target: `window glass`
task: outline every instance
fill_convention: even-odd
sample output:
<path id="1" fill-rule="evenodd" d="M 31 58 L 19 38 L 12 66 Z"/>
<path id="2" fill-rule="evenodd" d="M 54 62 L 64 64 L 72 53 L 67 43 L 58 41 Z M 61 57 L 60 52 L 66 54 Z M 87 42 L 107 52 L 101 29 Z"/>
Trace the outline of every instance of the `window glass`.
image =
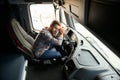
<path id="1" fill-rule="evenodd" d="M 59 22 L 60 21 L 60 17 L 59 12 L 60 9 L 56 9 L 56 18 Z"/>
<path id="2" fill-rule="evenodd" d="M 62 23 L 66 25 L 67 25 L 65 14 L 65 13 L 61 8 L 61 13 Z"/>
<path id="3" fill-rule="evenodd" d="M 33 4 L 31 5 L 30 5 L 31 19 L 32 17 L 33 28 L 36 30 L 40 30 L 45 27 L 50 25 L 51 22 L 53 22 L 51 21 L 55 19 L 55 16 L 53 4 Z"/>
<path id="4" fill-rule="evenodd" d="M 73 18 L 72 17 L 74 25 L 76 31 L 80 32 L 81 34 L 81 27 L 83 27 L 78 21 Z"/>

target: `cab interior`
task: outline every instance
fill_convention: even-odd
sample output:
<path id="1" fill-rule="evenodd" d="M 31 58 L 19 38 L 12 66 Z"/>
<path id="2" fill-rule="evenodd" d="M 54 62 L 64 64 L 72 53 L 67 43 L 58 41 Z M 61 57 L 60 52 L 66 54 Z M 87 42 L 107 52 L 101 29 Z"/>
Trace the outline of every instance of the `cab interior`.
<path id="1" fill-rule="evenodd" d="M 0 39 L 0 63 L 1 61 L 0 70 L 0 80 L 114 80 L 119 80 L 120 78 L 120 58 L 119 60 L 120 54 L 120 44 L 119 40 L 120 34 L 119 28 L 120 24 L 119 25 L 120 11 L 119 13 L 120 5 L 120 1 L 118 0 L 1 0 L 0 3 Z M 67 57 L 66 61 L 62 64 L 61 64 L 54 62 L 50 64 L 49 63 L 43 64 L 37 62 L 32 51 L 32 48 L 39 30 L 36 29 L 32 26 L 34 26 L 30 10 L 30 6 L 32 5 L 36 5 L 37 4 L 46 5 L 50 4 L 53 6 L 53 10 L 55 18 L 56 19 L 60 21 L 67 29 L 64 35 L 63 41 L 62 44 L 62 51 L 60 51 L 66 55 Z M 42 12 L 42 9 L 38 8 L 39 11 Z M 49 8 L 44 11 L 48 11 L 49 14 Z M 46 21 L 47 23 L 47 18 Z"/>

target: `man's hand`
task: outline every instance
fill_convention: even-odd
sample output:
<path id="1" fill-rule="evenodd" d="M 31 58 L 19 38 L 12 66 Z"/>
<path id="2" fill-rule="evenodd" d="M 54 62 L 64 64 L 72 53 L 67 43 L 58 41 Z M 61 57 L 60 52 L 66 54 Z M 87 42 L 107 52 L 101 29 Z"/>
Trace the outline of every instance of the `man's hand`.
<path id="1" fill-rule="evenodd" d="M 62 37 L 65 32 L 67 28 L 63 27 L 62 26 L 59 30 L 60 34 L 59 37 Z"/>

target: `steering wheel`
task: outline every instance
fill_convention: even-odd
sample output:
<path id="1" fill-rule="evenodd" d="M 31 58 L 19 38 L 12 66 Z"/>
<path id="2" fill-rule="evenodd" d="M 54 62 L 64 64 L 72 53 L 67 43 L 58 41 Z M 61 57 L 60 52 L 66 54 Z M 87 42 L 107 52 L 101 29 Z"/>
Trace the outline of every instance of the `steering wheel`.
<path id="1" fill-rule="evenodd" d="M 74 48 L 74 42 L 71 40 L 70 39 L 66 33 L 63 38 L 62 47 L 62 49 L 67 56 L 68 56 L 73 52 Z"/>

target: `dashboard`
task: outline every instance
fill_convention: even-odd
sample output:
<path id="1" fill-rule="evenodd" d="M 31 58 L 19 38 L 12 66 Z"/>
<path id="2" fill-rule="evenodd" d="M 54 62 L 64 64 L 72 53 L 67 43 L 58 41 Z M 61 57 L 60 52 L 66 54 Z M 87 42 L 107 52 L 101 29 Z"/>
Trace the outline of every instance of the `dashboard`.
<path id="1" fill-rule="evenodd" d="M 65 62 L 63 70 L 66 76 L 67 80 L 110 80 L 114 79 L 116 80 L 120 79 L 119 75 L 116 72 L 112 66 L 105 60 L 103 56 L 101 56 L 100 52 L 87 41 L 87 39 L 80 34 L 75 31 L 74 30 L 70 28 L 65 34 L 64 37 L 63 41 L 62 46 L 63 51 L 68 57 L 67 61 Z"/>

